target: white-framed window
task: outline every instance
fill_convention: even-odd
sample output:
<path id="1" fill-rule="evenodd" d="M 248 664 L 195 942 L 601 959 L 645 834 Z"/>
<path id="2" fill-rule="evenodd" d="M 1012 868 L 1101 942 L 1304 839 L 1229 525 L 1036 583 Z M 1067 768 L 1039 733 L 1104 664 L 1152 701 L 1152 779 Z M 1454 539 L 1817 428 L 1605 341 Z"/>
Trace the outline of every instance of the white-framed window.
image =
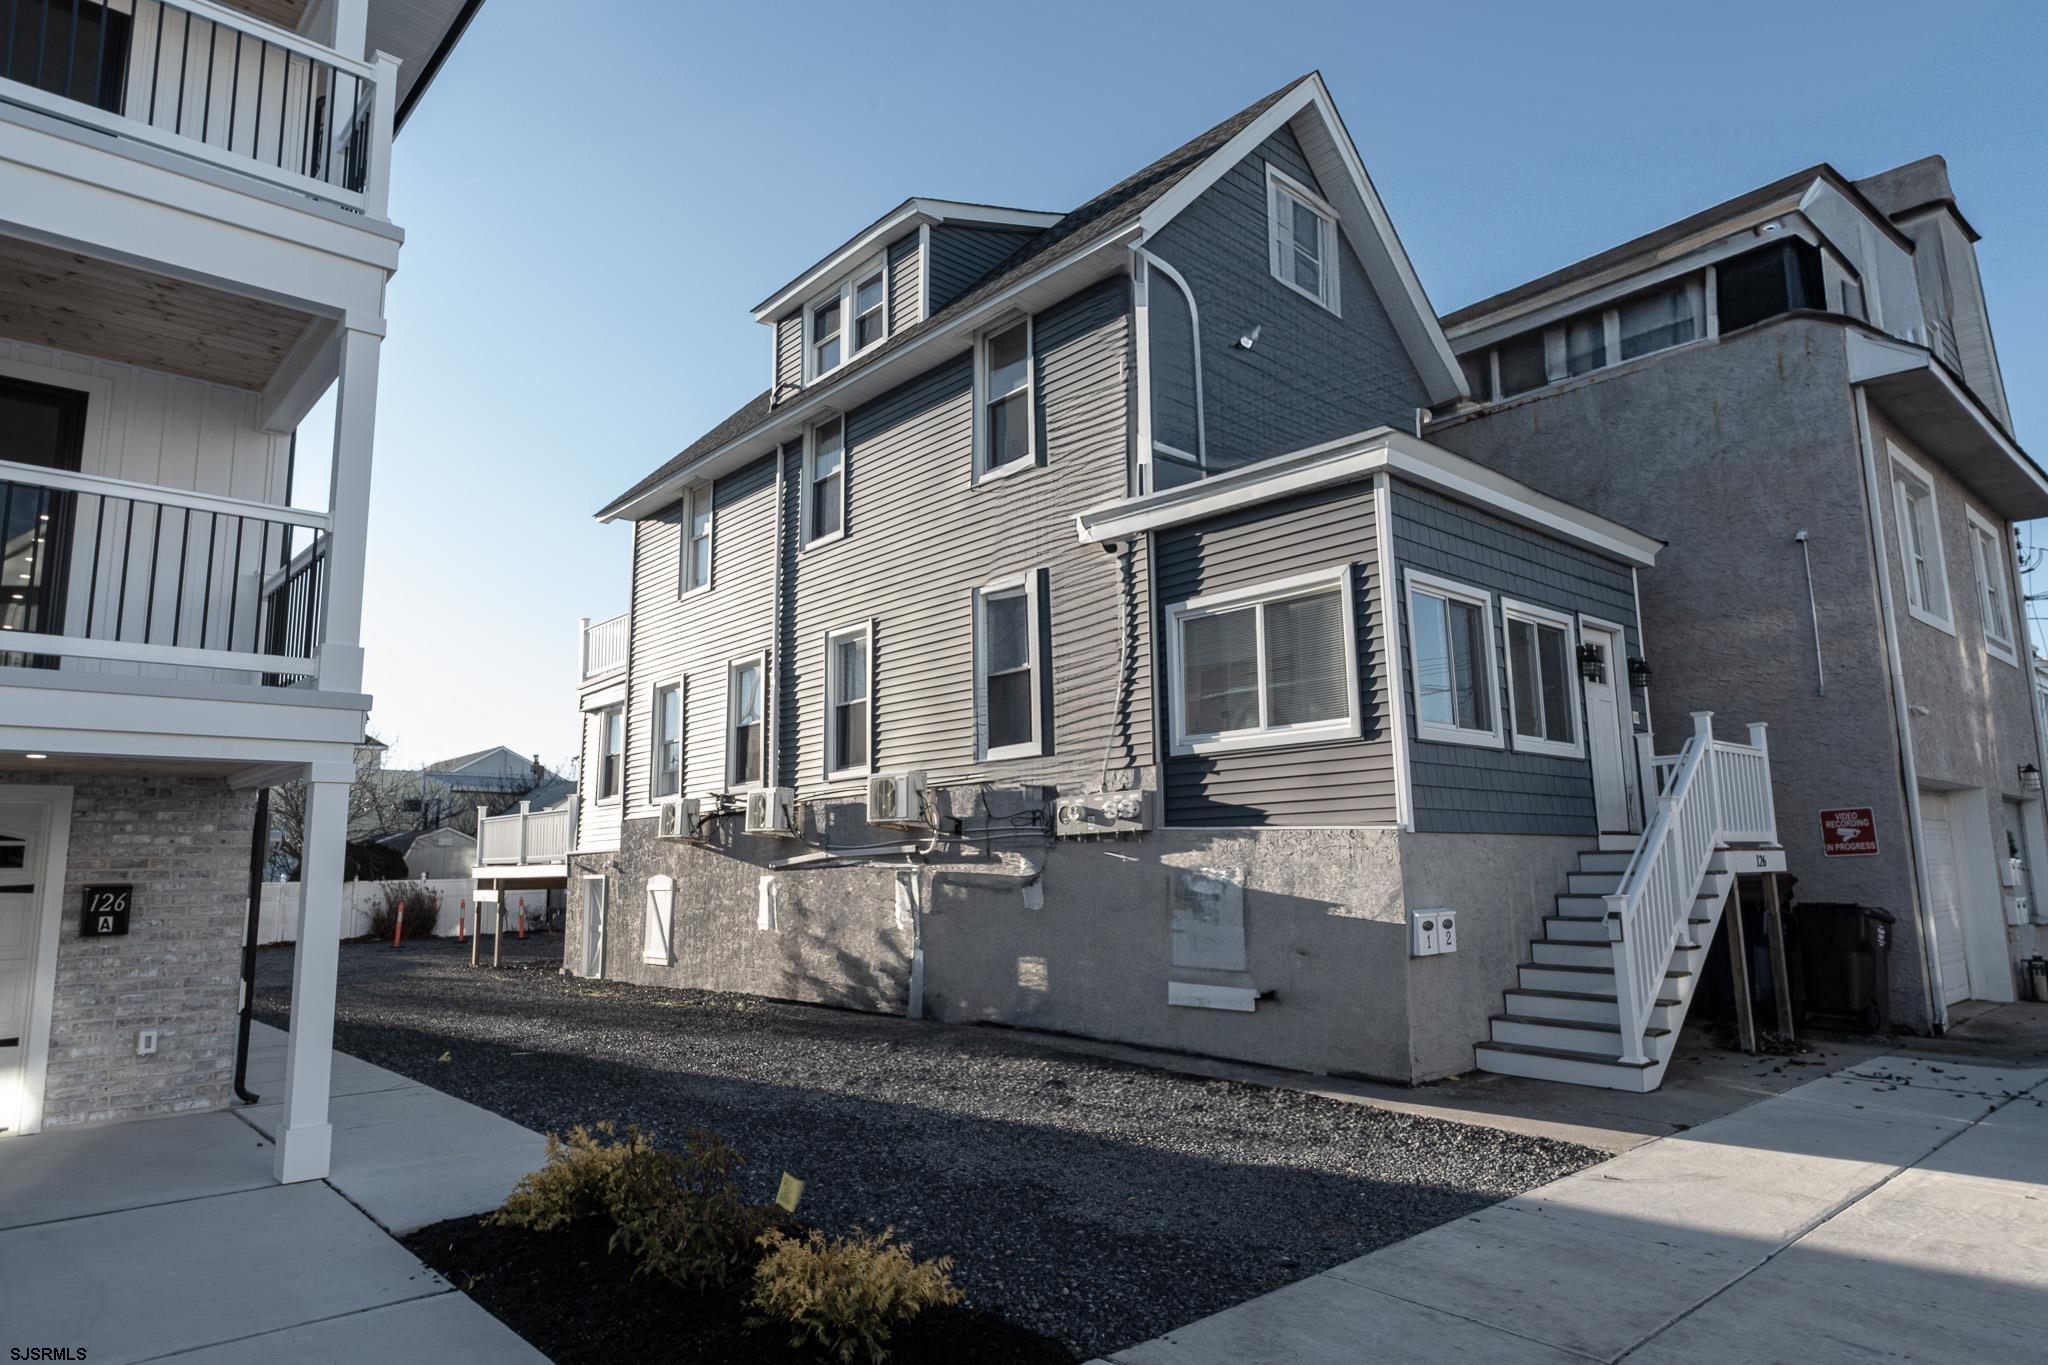
<path id="1" fill-rule="evenodd" d="M 727 671 L 726 732 L 726 786 L 730 791 L 765 785 L 766 698 L 765 693 L 766 655 L 760 654 L 729 662 Z"/>
<path id="2" fill-rule="evenodd" d="M 646 884 L 642 952 L 643 961 L 660 965 L 673 965 L 675 961 L 673 927 L 675 892 L 675 880 L 663 873 L 649 879 Z"/>
<path id="3" fill-rule="evenodd" d="M 1361 727 L 1352 571 L 1348 564 L 1194 599 L 1168 607 L 1166 620 L 1173 753 L 1180 754 L 1320 742 L 1359 736 Z"/>
<path id="4" fill-rule="evenodd" d="M 978 760 L 995 760 L 1039 755 L 1045 752 L 1047 659 L 1044 635 L 1047 623 L 1045 571 L 1034 570 L 988 583 L 974 592 L 975 702 Z"/>
<path id="5" fill-rule="evenodd" d="M 1495 696 L 1498 667 L 1492 624 L 1492 593 L 1411 569 L 1406 571 L 1406 595 L 1417 739 L 1498 748 L 1504 747 L 1502 724 Z"/>
<path id="6" fill-rule="evenodd" d="M 975 344 L 975 479 L 1032 467 L 1037 461 L 1033 331 L 1032 318 L 1028 315 L 1001 323 L 979 335 Z"/>
<path id="7" fill-rule="evenodd" d="M 652 693 L 650 736 L 650 795 L 656 799 L 680 793 L 682 773 L 682 686 L 679 681 L 655 686 Z"/>
<path id="8" fill-rule="evenodd" d="M 599 801 L 617 801 L 621 795 L 624 762 L 624 714 L 622 706 L 612 705 L 596 713 L 599 735 L 599 755 L 597 797 Z"/>
<path id="9" fill-rule="evenodd" d="M 831 291 L 816 298 L 805 309 L 805 379 L 808 383 L 826 375 L 886 339 L 889 331 L 886 255 L 877 255 L 836 285 Z"/>
<path id="10" fill-rule="evenodd" d="M 713 499 L 711 485 L 699 485 L 685 492 L 683 503 L 683 536 L 679 570 L 679 593 L 685 594 L 710 588 L 712 580 L 713 518 Z"/>
<path id="11" fill-rule="evenodd" d="M 1511 729 L 1517 751 L 1575 758 L 1584 756 L 1579 720 L 1580 700 L 1576 661 L 1576 627 L 1570 615 L 1503 598 L 1502 613 L 1507 655 Z"/>
<path id="12" fill-rule="evenodd" d="M 2012 559 L 2003 536 L 1995 526 L 1973 508 L 1966 506 L 1978 582 L 1986 652 L 2008 663 L 2018 666 L 2017 638 L 2008 570 Z"/>
<path id="13" fill-rule="evenodd" d="M 827 779 L 861 777 L 872 771 L 873 731 L 872 693 L 873 675 L 873 621 L 829 633 L 825 641 L 825 775 Z"/>
<path id="14" fill-rule="evenodd" d="M 1897 446 L 1887 442 L 1900 556 L 1904 572 L 1909 615 L 1951 634 L 1955 632 L 1933 479 Z"/>
<path id="15" fill-rule="evenodd" d="M 1337 213 L 1320 195 L 1268 163 L 1266 170 L 1269 207 L 1270 267 L 1274 278 L 1334 313 L 1340 312 L 1338 280 Z"/>
<path id="16" fill-rule="evenodd" d="M 1707 335 L 1705 273 L 1695 272 L 1616 301 L 1516 335 L 1460 357 L 1474 401 L 1485 402 L 1508 398 L 1654 352 L 1701 339 Z"/>
<path id="17" fill-rule="evenodd" d="M 839 538 L 845 534 L 846 467 L 845 418 L 836 414 L 809 427 L 805 448 L 805 473 L 801 493 L 802 541 L 805 546 Z"/>

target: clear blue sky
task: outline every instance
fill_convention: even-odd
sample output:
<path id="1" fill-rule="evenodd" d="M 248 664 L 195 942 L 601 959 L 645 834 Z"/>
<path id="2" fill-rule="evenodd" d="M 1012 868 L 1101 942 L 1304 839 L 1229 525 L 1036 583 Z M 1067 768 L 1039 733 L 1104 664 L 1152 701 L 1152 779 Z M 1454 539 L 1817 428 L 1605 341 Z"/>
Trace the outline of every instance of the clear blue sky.
<path id="1" fill-rule="evenodd" d="M 1940 152 L 1974 226 L 2019 439 L 2048 456 L 2048 402 L 2037 379 L 2048 361 L 2048 134 L 2042 82 L 2048 6 L 2033 4 L 1550 5 L 1172 4 L 919 5 L 554 3 L 490 0 L 398 142 L 392 212 L 410 235 L 388 305 L 366 624 L 374 724 L 408 760 L 502 743 L 555 760 L 574 752 L 575 621 L 625 609 L 629 531 L 592 522 L 591 511 L 765 387 L 769 339 L 748 308 L 881 212 L 913 194 L 1065 210 L 1296 75 L 1321 68 L 1435 306 L 1444 312 L 1824 159 L 1853 177 Z"/>

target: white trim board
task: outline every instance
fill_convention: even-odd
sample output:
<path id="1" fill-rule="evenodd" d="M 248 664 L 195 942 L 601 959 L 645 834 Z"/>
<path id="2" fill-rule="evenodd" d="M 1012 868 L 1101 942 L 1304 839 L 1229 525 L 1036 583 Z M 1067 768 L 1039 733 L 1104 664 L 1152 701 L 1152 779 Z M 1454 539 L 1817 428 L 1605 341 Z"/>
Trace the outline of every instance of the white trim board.
<path id="1" fill-rule="evenodd" d="M 53 1024 L 56 969 L 66 885 L 73 788 L 67 785 L 23 785 L 0 788 L 0 802 L 43 807 L 43 828 L 39 831 L 44 864 L 38 877 L 38 907 L 35 919 L 28 1014 L 21 1044 L 21 1078 L 17 1109 L 13 1116 L 12 1133 L 25 1136 L 41 1131 L 47 1082 L 48 1053 Z"/>

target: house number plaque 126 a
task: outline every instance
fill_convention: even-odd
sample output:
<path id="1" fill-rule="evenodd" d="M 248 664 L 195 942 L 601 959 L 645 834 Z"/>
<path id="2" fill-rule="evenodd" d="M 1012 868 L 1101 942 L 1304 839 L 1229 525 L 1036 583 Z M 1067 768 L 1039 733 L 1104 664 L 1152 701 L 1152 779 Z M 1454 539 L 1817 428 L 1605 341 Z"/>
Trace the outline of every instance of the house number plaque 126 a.
<path id="1" fill-rule="evenodd" d="M 84 937 L 128 934 L 132 892 L 132 885 L 89 885 L 84 888 L 80 933 Z"/>

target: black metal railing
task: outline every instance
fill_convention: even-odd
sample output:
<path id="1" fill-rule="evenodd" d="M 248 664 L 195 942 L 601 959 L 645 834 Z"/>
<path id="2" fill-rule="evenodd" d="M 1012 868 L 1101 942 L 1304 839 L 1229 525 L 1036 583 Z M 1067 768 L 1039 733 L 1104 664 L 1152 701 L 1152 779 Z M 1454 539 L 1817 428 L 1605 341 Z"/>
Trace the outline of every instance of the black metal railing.
<path id="1" fill-rule="evenodd" d="M 264 628 L 263 653 L 312 660 L 322 640 L 330 535 L 320 532 L 309 545 L 266 582 L 263 594 Z M 271 686 L 301 686 L 311 678 L 306 674 L 266 674 L 265 684 Z"/>
<path id="2" fill-rule="evenodd" d="M 355 71 L 262 35 L 263 25 L 252 19 L 246 29 L 164 0 L 132 0 L 124 9 L 98 0 L 0 0 L 0 77 L 186 138 L 276 169 L 359 194 L 366 187 L 374 83 Z"/>

